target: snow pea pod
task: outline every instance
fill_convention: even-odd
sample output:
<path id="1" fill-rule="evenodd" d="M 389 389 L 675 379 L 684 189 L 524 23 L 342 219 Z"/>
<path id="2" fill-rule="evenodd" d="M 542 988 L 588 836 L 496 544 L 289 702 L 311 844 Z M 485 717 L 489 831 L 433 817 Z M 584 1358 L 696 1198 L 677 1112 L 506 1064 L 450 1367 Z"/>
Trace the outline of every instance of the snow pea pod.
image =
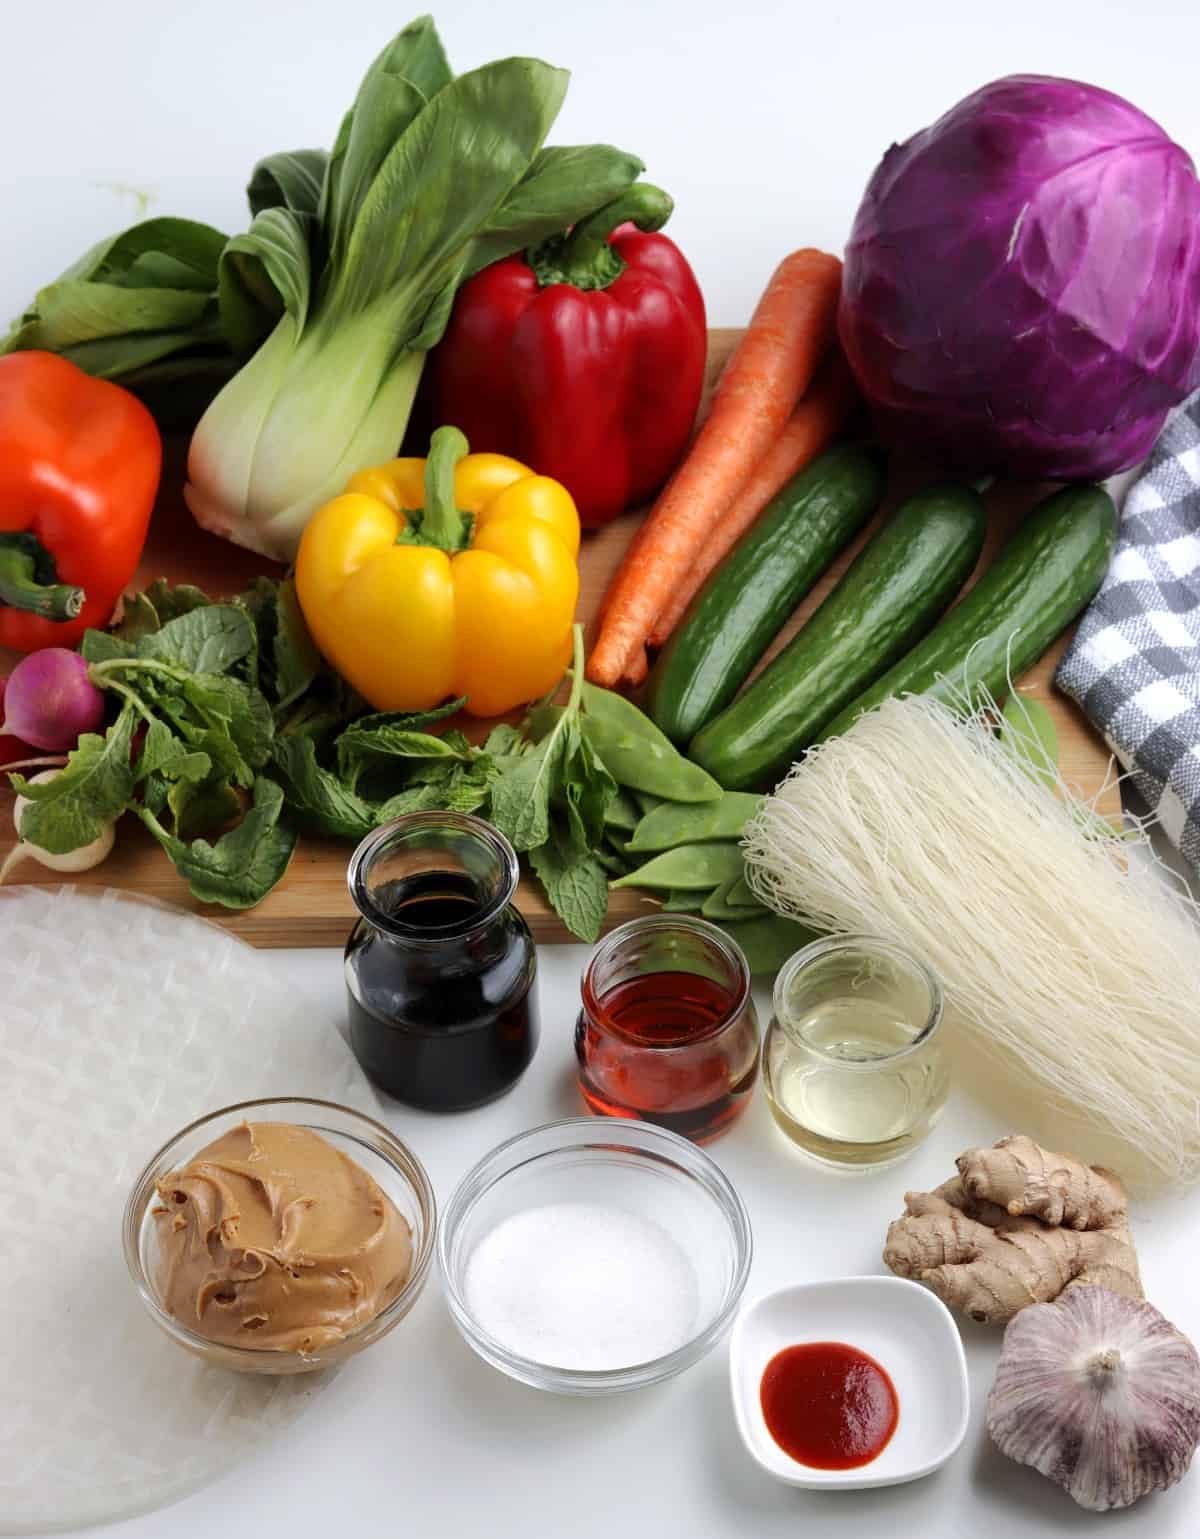
<path id="1" fill-rule="evenodd" d="M 669 892 L 661 907 L 661 912 L 692 914 L 701 912 L 703 904 L 709 895 L 702 891 L 691 891 L 677 890 Z"/>
<path id="2" fill-rule="evenodd" d="M 727 901 L 735 907 L 764 909 L 765 906 L 750 887 L 744 873 L 735 882 L 731 884 L 726 894 Z"/>
<path id="3" fill-rule="evenodd" d="M 582 727 L 591 744 L 618 783 L 633 790 L 674 801 L 695 802 L 713 800 L 721 795 L 721 788 L 711 776 L 683 756 L 653 722 L 624 696 L 584 683 L 582 696 L 583 704 Z"/>
<path id="4" fill-rule="evenodd" d="M 715 840 L 740 838 L 746 821 L 757 809 L 761 798 L 750 793 L 728 792 L 716 800 L 700 803 L 664 803 L 646 815 L 638 822 L 627 848 L 632 852 L 668 850 L 680 844 Z"/>
<path id="5" fill-rule="evenodd" d="M 736 843 L 720 843 L 684 845 L 660 854 L 612 884 L 614 888 L 641 887 L 659 890 L 709 890 L 728 882 L 743 873 L 743 856 Z"/>
<path id="6" fill-rule="evenodd" d="M 618 863 L 619 868 L 616 874 L 622 875 L 628 872 L 639 863 L 637 857 L 631 857 L 626 852 L 624 832 L 607 828 L 602 847 L 612 859 Z"/>
<path id="7" fill-rule="evenodd" d="M 718 921 L 719 928 L 740 946 L 752 974 L 775 973 L 797 951 L 817 938 L 817 934 L 799 923 L 769 912 L 762 916 L 736 922 Z"/>
<path id="8" fill-rule="evenodd" d="M 683 757 L 664 737 L 660 743 L 597 716 L 583 715 L 581 723 L 584 737 L 614 778 L 625 787 L 675 801 L 700 802 L 717 799 L 721 794 L 721 787 L 707 772 Z"/>
<path id="9" fill-rule="evenodd" d="M 598 720 L 603 720 L 614 726 L 640 733 L 656 740 L 660 739 L 667 741 L 654 722 L 625 696 L 616 692 L 585 682 L 582 691 L 582 701 L 584 712 Z"/>
<path id="10" fill-rule="evenodd" d="M 642 816 L 640 808 L 632 794 L 618 787 L 616 794 L 610 800 L 605 810 L 604 820 L 606 828 L 631 833 L 637 826 Z"/>
<path id="11" fill-rule="evenodd" d="M 701 909 L 702 916 L 710 919 L 736 921 L 750 918 L 767 911 L 750 892 L 745 883 L 744 872 L 718 887 L 705 901 Z M 746 896 L 735 902 L 735 895 L 740 888 Z"/>
<path id="12" fill-rule="evenodd" d="M 618 877 L 624 874 L 628 868 L 626 862 L 612 851 L 607 845 L 602 845 L 593 851 L 594 856 L 604 870 L 611 876 Z"/>

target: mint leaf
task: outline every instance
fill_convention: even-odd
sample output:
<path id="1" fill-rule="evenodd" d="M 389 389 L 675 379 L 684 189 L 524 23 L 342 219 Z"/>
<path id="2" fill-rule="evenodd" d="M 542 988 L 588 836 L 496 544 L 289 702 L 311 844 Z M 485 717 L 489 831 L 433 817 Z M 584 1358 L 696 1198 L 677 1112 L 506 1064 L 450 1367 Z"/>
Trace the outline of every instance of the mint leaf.
<path id="1" fill-rule="evenodd" d="M 608 908 L 608 880 L 604 868 L 592 853 L 575 849 L 555 829 L 546 843 L 531 851 L 529 858 L 552 906 L 569 930 L 581 939 L 590 943 L 598 938 Z"/>
<path id="2" fill-rule="evenodd" d="M 522 724 L 524 730 L 529 739 L 536 743 L 549 735 L 567 712 L 568 707 L 543 701 L 531 706 Z"/>
<path id="3" fill-rule="evenodd" d="M 439 810 L 446 810 L 443 787 L 423 784 L 411 787 L 374 806 L 377 826 L 381 826 L 396 818 L 413 812 Z M 459 810 L 474 810 L 468 808 Z"/>
<path id="4" fill-rule="evenodd" d="M 473 753 L 468 742 L 459 734 L 439 736 L 384 722 L 373 727 L 353 724 L 342 731 L 337 742 L 338 777 L 355 788 L 364 772 L 394 760 L 444 761 L 455 762 L 466 761 Z"/>
<path id="5" fill-rule="evenodd" d="M 491 792 L 491 818 L 518 851 L 531 852 L 551 840 L 553 808 L 565 809 L 568 829 L 558 831 L 556 838 L 568 840 L 556 853 L 557 864 L 566 867 L 565 852 L 581 858 L 602 839 L 604 811 L 617 787 L 611 775 L 583 740 L 580 709 L 583 681 L 583 651 L 582 626 L 574 627 L 574 668 L 571 694 L 565 706 L 554 706 L 543 700 L 531 710 L 524 725 L 527 734 L 540 739 L 521 754 L 502 753 L 494 759 L 499 773 Z M 500 750 L 517 746 L 507 734 L 493 735 Z"/>
<path id="6" fill-rule="evenodd" d="M 569 738 L 564 767 L 568 815 L 579 824 L 575 835 L 587 849 L 594 849 L 603 841 L 609 808 L 617 793 L 617 783 L 577 726 Z"/>
<path id="7" fill-rule="evenodd" d="M 164 624 L 160 630 L 142 637 L 137 648 L 137 657 L 167 662 L 197 674 L 222 674 L 252 651 L 255 644 L 255 633 L 249 617 L 241 607 L 233 604 L 222 604 L 193 609 Z"/>
<path id="8" fill-rule="evenodd" d="M 351 726 L 354 731 L 372 732 L 383 727 L 390 727 L 418 731 L 456 714 L 466 703 L 467 697 L 463 696 L 427 710 L 408 712 L 383 712 L 364 714 L 357 717 Z"/>
<path id="9" fill-rule="evenodd" d="M 145 807 L 136 810 L 188 883 L 192 895 L 202 902 L 216 903 L 231 908 L 248 908 L 259 902 L 282 879 L 297 842 L 294 832 L 278 823 L 284 800 L 280 786 L 262 776 L 255 782 L 253 804 L 236 827 L 213 844 L 198 838 L 188 843 L 170 834 Z"/>
<path id="10" fill-rule="evenodd" d="M 305 622 L 296 593 L 294 579 L 288 578 L 278 585 L 276 596 L 276 623 L 272 646 L 274 669 L 274 686 L 277 708 L 282 710 L 296 701 L 312 684 L 322 668 L 322 659 Z"/>
<path id="11" fill-rule="evenodd" d="M 491 730 L 483 746 L 484 751 L 491 756 L 498 758 L 520 755 L 525 751 L 526 740 L 518 729 L 508 723 L 500 723 Z"/>
<path id="12" fill-rule="evenodd" d="M 455 767 L 446 783 L 441 787 L 443 807 L 447 810 L 466 812 L 474 812 L 485 806 L 489 800 L 495 772 L 490 760 L 481 759 L 469 766 L 461 765 Z"/>
<path id="13" fill-rule="evenodd" d="M 279 584 L 268 577 L 260 576 L 255 578 L 249 588 L 240 593 L 234 602 L 245 612 L 250 622 L 254 643 L 244 660 L 244 671 L 247 682 L 273 701 L 275 697 L 273 671 L 271 660 L 277 625 L 277 596 Z"/>
<path id="14" fill-rule="evenodd" d="M 10 776 L 14 789 L 32 803 L 22 813 L 20 836 L 50 853 L 64 854 L 91 843 L 125 808 L 135 787 L 131 754 L 136 712 L 127 704 L 105 736 L 84 734 L 62 772 L 51 781 L 33 786 L 20 775 Z"/>
<path id="15" fill-rule="evenodd" d="M 305 737 L 277 738 L 272 750 L 272 762 L 275 773 L 286 792 L 289 808 L 305 827 L 321 833 L 357 840 L 373 829 L 378 821 L 376 809 L 343 784 L 336 775 L 318 764 L 313 740 Z"/>
<path id="16" fill-rule="evenodd" d="M 528 753 L 515 761 L 493 785 L 491 803 L 492 822 L 503 832 L 518 851 L 529 851 L 545 843 L 550 835 L 550 797 L 557 785 L 564 741 L 561 724 Z"/>

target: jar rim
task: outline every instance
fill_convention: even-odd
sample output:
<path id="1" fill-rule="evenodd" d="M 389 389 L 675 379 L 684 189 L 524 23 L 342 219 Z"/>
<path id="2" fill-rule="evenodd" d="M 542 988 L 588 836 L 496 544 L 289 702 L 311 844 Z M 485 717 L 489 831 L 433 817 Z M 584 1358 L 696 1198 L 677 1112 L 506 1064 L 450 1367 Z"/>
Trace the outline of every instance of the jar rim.
<path id="1" fill-rule="evenodd" d="M 871 1072 L 912 1054 L 927 1046 L 939 1030 L 944 1014 L 944 994 L 939 978 L 924 960 L 903 946 L 883 937 L 860 932 L 818 938 L 795 953 L 786 961 L 776 977 L 772 996 L 773 1018 L 794 1046 L 843 1070 Z M 842 1058 L 803 1037 L 796 1029 L 785 1003 L 789 989 L 797 975 L 813 962 L 831 954 L 854 951 L 882 954 L 891 961 L 900 963 L 925 984 L 929 1003 L 924 1023 L 909 1042 L 893 1051 L 860 1061 Z"/>
<path id="2" fill-rule="evenodd" d="M 407 813 L 380 827 L 361 840 L 351 856 L 347 870 L 347 887 L 359 915 L 375 928 L 396 939 L 415 944 L 437 944 L 445 940 L 460 939 L 486 927 L 511 903 L 521 874 L 517 856 L 509 840 L 490 822 L 468 813 L 435 810 Z M 376 858 L 399 837 L 434 829 L 448 829 L 478 841 L 496 860 L 500 877 L 493 896 L 473 907 L 459 922 L 435 926 L 415 924 L 381 908 L 374 900 L 367 879 Z"/>
<path id="3" fill-rule="evenodd" d="M 740 946 L 709 921 L 691 915 L 658 913 L 638 916 L 615 928 L 597 944 L 586 962 L 581 982 L 583 1010 L 612 1035 L 631 1045 L 662 1053 L 685 1050 L 721 1034 L 743 1014 L 750 1000 L 752 982 L 749 967 Z M 597 966 L 633 936 L 648 931 L 675 931 L 685 933 L 710 945 L 729 966 L 734 987 L 729 1006 L 714 1022 L 680 1042 L 658 1043 L 620 1024 L 607 1010 L 595 985 Z"/>

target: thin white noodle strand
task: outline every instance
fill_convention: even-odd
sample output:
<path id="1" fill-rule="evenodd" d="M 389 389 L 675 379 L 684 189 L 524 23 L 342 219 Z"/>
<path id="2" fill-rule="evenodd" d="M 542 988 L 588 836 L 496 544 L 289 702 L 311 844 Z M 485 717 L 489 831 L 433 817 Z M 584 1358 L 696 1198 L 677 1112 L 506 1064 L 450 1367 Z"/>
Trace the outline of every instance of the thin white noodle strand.
<path id="1" fill-rule="evenodd" d="M 924 957 L 942 977 L 952 1018 L 973 1049 L 1024 1087 L 1036 1127 L 1055 1113 L 1087 1124 L 1122 1156 L 1122 1174 L 1143 1188 L 1191 1183 L 1200 1175 L 1200 910 L 1173 872 L 1129 855 L 1150 850 L 1144 821 L 1122 839 L 1085 836 L 1076 820 L 1089 805 L 1061 783 L 1051 792 L 998 741 L 991 701 L 968 717 L 927 695 L 887 701 L 844 734 L 809 751 L 750 822 L 744 842 L 750 885 L 771 908 L 833 932 L 869 932 L 901 943 Z"/>

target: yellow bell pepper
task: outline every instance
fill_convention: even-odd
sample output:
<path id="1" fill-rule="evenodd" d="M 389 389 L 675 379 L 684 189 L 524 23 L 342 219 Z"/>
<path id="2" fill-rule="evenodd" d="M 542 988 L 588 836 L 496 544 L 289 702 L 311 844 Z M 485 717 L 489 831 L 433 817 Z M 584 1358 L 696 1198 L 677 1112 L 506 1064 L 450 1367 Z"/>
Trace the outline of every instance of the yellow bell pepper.
<path id="1" fill-rule="evenodd" d="M 296 563 L 296 590 L 308 627 L 325 658 L 378 711 L 426 710 L 450 698 L 465 696 L 470 714 L 491 717 L 548 693 L 568 665 L 578 587 L 579 517 L 567 488 L 503 454 L 468 454 L 466 440 L 456 428 L 442 427 L 434 433 L 428 460 L 404 457 L 354 475 L 345 493 L 318 509 L 303 532 Z"/>

